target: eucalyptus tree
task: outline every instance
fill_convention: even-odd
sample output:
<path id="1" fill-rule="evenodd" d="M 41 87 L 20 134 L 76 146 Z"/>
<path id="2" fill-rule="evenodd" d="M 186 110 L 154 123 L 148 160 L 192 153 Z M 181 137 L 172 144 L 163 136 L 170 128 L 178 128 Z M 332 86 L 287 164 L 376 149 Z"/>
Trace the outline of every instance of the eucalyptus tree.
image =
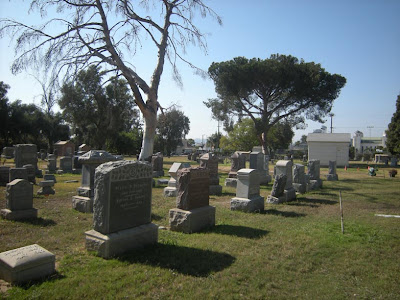
<path id="1" fill-rule="evenodd" d="M 217 14 L 201 0 L 60 0 L 31 0 L 31 11 L 38 11 L 46 21 L 38 25 L 30 25 L 10 19 L 1 19 L 0 36 L 7 32 L 16 40 L 16 57 L 11 70 L 16 73 L 30 66 L 41 67 L 59 76 L 72 76 L 82 69 L 86 69 L 91 65 L 100 66 L 125 78 L 131 89 L 137 105 L 144 117 L 144 132 L 140 160 L 152 155 L 157 121 L 157 112 L 160 107 L 158 100 L 158 92 L 165 62 L 169 61 L 176 78 L 179 82 L 180 78 L 177 68 L 177 62 L 181 60 L 198 71 L 200 71 L 184 57 L 188 45 L 194 45 L 205 51 L 207 50 L 205 36 L 193 21 L 198 12 L 202 18 L 211 17 L 221 24 L 221 20 Z M 155 48 L 152 74 L 150 79 L 145 79 L 146 70 L 138 70 L 137 64 L 131 59 L 141 52 L 150 53 Z M 46 11 L 50 11 L 52 16 L 48 18 Z M 148 41 L 154 48 L 150 49 L 147 45 Z"/>
<path id="2" fill-rule="evenodd" d="M 257 135 L 264 152 L 268 154 L 268 132 L 275 125 L 284 120 L 293 126 L 304 124 L 306 118 L 316 121 L 324 122 L 323 118 L 330 112 L 334 101 L 339 95 L 341 88 L 346 84 L 346 79 L 341 75 L 329 73 L 318 64 L 311 62 L 305 62 L 292 56 L 276 54 L 265 60 L 257 58 L 249 59 L 242 57 L 237 57 L 232 60 L 213 64 L 209 68 L 209 74 L 214 81 L 218 98 L 204 102 L 207 107 L 211 108 L 214 118 L 229 124 L 233 115 L 239 118 L 247 116 L 253 120 Z"/>

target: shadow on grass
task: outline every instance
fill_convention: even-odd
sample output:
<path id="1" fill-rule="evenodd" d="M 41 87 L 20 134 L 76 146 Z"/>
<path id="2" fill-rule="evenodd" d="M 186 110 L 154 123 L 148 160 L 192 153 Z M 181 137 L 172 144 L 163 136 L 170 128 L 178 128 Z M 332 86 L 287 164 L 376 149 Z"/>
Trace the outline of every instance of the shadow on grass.
<path id="1" fill-rule="evenodd" d="M 300 203 L 303 201 L 299 200 L 299 202 L 295 201 L 297 202 L 290 202 L 286 203 L 286 205 L 293 206 L 305 206 L 313 208 L 319 207 L 320 206 L 316 204 L 306 203 Z"/>
<path id="2" fill-rule="evenodd" d="M 333 205 L 338 203 L 339 202 L 334 200 L 320 199 L 304 198 L 298 201 L 301 203 L 302 202 L 314 204 L 318 204 Z"/>
<path id="3" fill-rule="evenodd" d="M 208 232 L 211 232 L 219 234 L 235 236 L 238 237 L 242 237 L 250 239 L 257 239 L 268 234 L 268 231 L 249 227 L 242 226 L 230 225 L 223 224 L 221 225 L 217 225 L 214 227 L 208 230 Z"/>
<path id="4" fill-rule="evenodd" d="M 23 220 L 19 220 L 16 222 L 27 223 L 36 226 L 46 227 L 50 226 L 54 226 L 58 224 L 53 220 L 51 219 L 44 219 L 40 217 L 39 218 Z"/>
<path id="5" fill-rule="evenodd" d="M 13 285 L 21 288 L 25 290 L 27 290 L 33 286 L 35 285 L 39 285 L 45 282 L 52 282 L 58 280 L 64 279 L 66 277 L 56 271 L 54 274 L 48 276 L 25 282 L 19 283 L 14 283 Z"/>
<path id="6" fill-rule="evenodd" d="M 131 263 L 139 263 L 172 270 L 182 274 L 197 277 L 206 277 L 211 273 L 221 271 L 228 267 L 235 261 L 235 257 L 228 254 L 212 251 L 167 244 L 163 244 L 159 243 L 151 248 L 149 247 L 131 252 L 118 258 L 119 260 Z"/>
<path id="7" fill-rule="evenodd" d="M 221 195 L 224 196 L 236 196 L 236 193 L 233 192 L 223 191 Z"/>
<path id="8" fill-rule="evenodd" d="M 158 221 L 163 219 L 163 217 L 155 214 L 153 212 L 151 215 L 151 220 L 154 221 Z"/>
<path id="9" fill-rule="evenodd" d="M 306 215 L 307 214 L 293 212 L 283 211 L 279 211 L 275 209 L 267 209 L 269 210 L 264 210 L 263 214 L 277 215 L 278 216 L 289 217 L 293 218 L 300 217 L 305 217 Z"/>

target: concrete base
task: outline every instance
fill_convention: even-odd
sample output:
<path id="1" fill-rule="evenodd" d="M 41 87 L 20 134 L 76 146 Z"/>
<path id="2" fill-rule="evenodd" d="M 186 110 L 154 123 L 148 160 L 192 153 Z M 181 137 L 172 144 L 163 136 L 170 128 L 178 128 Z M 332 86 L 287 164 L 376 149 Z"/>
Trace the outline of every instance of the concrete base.
<path id="1" fill-rule="evenodd" d="M 225 182 L 225 186 L 229 187 L 233 187 L 236 188 L 237 186 L 237 178 L 226 178 Z"/>
<path id="2" fill-rule="evenodd" d="M 164 197 L 177 197 L 177 189 L 173 187 L 166 187 L 165 189 L 164 187 L 163 193 Z"/>
<path id="3" fill-rule="evenodd" d="M 22 210 L 14 210 L 12 211 L 8 209 L 2 209 L 0 213 L 1 213 L 1 217 L 7 220 L 24 220 L 33 219 L 37 218 L 37 212 L 38 210 L 34 208 L 30 209 Z"/>
<path id="4" fill-rule="evenodd" d="M 50 275 L 55 272 L 55 255 L 36 244 L 34 244 L 29 246 L 23 247 L 0 253 L 0 278 L 13 284 L 17 283 L 21 283 L 42 278 Z"/>
<path id="5" fill-rule="evenodd" d="M 296 192 L 294 188 L 292 186 L 292 188 L 285 190 L 284 191 L 284 196 L 286 197 L 286 201 L 288 202 L 296 200 Z"/>
<path id="6" fill-rule="evenodd" d="M 294 183 L 293 182 L 293 187 L 295 190 L 297 192 L 301 194 L 302 194 L 306 193 L 307 189 L 307 185 L 306 184 Z"/>
<path id="7" fill-rule="evenodd" d="M 85 213 L 92 213 L 93 211 L 93 199 L 88 197 L 77 196 L 73 196 L 72 199 L 72 208 L 76 210 Z"/>
<path id="8" fill-rule="evenodd" d="M 338 181 L 338 175 L 336 174 L 330 174 L 326 175 L 328 181 Z"/>
<path id="9" fill-rule="evenodd" d="M 282 195 L 284 196 L 276 197 L 269 195 L 267 198 L 267 203 L 274 204 L 278 204 L 286 202 L 286 196 Z"/>
<path id="10" fill-rule="evenodd" d="M 230 204 L 230 209 L 234 211 L 235 210 L 246 212 L 262 212 L 264 209 L 264 197 L 259 196 L 251 199 L 241 198 L 232 198 Z"/>
<path id="11" fill-rule="evenodd" d="M 209 188 L 209 195 L 221 195 L 222 193 L 222 186 L 220 185 L 210 185 Z"/>
<path id="12" fill-rule="evenodd" d="M 91 193 L 91 189 L 88 187 L 78 187 L 77 190 L 78 196 L 86 197 L 90 197 L 92 196 Z"/>
<path id="13" fill-rule="evenodd" d="M 316 180 L 310 180 L 309 186 L 309 190 L 314 190 L 318 189 L 322 187 L 322 180 L 320 179 Z"/>
<path id="14" fill-rule="evenodd" d="M 176 231 L 186 233 L 190 233 L 197 232 L 201 230 L 206 228 L 215 226 L 215 213 L 216 209 L 212 206 L 207 206 L 195 209 L 189 211 L 183 210 L 176 208 L 169 210 L 169 223 L 171 231 Z"/>
<path id="15" fill-rule="evenodd" d="M 37 191 L 37 195 L 51 195 L 49 194 L 53 195 L 55 194 L 55 190 L 51 187 L 49 186 L 45 186 L 41 188 Z"/>
<path id="16" fill-rule="evenodd" d="M 86 238 L 86 249 L 89 251 L 95 251 L 99 257 L 110 258 L 137 248 L 143 247 L 147 245 L 156 244 L 158 240 L 158 226 L 152 223 L 112 233 L 106 235 L 96 231 L 92 230 L 85 232 Z"/>

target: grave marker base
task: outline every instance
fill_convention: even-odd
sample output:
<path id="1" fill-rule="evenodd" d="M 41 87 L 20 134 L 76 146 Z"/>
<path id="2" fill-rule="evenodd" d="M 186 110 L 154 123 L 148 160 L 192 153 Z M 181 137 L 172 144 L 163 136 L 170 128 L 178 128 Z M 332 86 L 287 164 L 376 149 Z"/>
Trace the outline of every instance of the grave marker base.
<path id="1" fill-rule="evenodd" d="M 144 247 L 144 246 L 157 243 L 158 239 L 158 226 L 152 223 L 147 224 L 123 230 L 105 235 L 95 230 L 92 230 L 85 232 L 86 238 L 86 249 L 89 251 L 95 251 L 99 257 L 110 258 L 129 251 L 133 249 Z"/>
<path id="2" fill-rule="evenodd" d="M 225 186 L 229 187 L 233 187 L 236 188 L 237 186 L 237 178 L 226 178 L 225 182 Z"/>
<path id="3" fill-rule="evenodd" d="M 201 230 L 206 228 L 215 226 L 215 214 L 216 208 L 212 206 L 205 206 L 188 211 L 176 208 L 170 209 L 169 214 L 169 220 L 170 230 L 175 231 L 186 233 L 190 233 L 197 232 Z"/>
<path id="4" fill-rule="evenodd" d="M 276 197 L 269 195 L 267 198 L 267 203 L 274 204 L 278 204 L 286 202 L 286 196 L 284 195 L 280 197 Z"/>
<path id="5" fill-rule="evenodd" d="M 2 209 L 1 212 L 1 217 L 7 220 L 24 220 L 33 219 L 37 218 L 37 209 L 33 208 L 32 209 L 20 210 L 14 210 L 12 211 L 8 209 Z"/>
<path id="6" fill-rule="evenodd" d="M 338 175 L 336 174 L 330 174 L 326 175 L 328 181 L 338 181 Z"/>
<path id="7" fill-rule="evenodd" d="M 78 196 L 73 196 L 72 199 L 72 208 L 76 210 L 85 213 L 92 213 L 93 211 L 93 199 L 88 197 Z"/>
<path id="8" fill-rule="evenodd" d="M 294 183 L 293 182 L 293 187 L 295 190 L 297 192 L 301 194 L 302 194 L 306 193 L 307 189 L 307 185 L 306 184 Z"/>
<path id="9" fill-rule="evenodd" d="M 164 187 L 163 193 L 164 197 L 177 197 L 178 193 L 177 194 L 177 189 L 174 187 L 166 187 L 165 189 Z"/>
<path id="10" fill-rule="evenodd" d="M 230 209 L 233 211 L 238 210 L 236 211 L 251 212 L 262 212 L 264 209 L 264 197 L 260 196 L 258 196 L 251 199 L 244 198 L 240 198 L 236 197 L 231 199 L 230 205 Z"/>

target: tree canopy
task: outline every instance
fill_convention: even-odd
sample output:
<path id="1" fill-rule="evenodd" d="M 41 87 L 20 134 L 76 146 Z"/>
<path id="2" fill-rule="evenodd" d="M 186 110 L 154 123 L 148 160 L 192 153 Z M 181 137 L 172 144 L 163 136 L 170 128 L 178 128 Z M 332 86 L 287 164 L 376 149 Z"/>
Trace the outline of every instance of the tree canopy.
<path id="1" fill-rule="evenodd" d="M 135 125 L 137 125 L 138 112 L 134 108 L 134 101 L 129 89 L 126 81 L 122 79 L 111 78 L 107 85 L 103 88 L 103 76 L 100 69 L 94 66 L 90 66 L 87 70 L 81 70 L 78 74 L 75 81 L 64 83 L 61 89 L 61 97 L 58 102 L 59 106 L 63 111 L 63 115 L 67 121 L 71 124 L 74 131 L 77 136 L 78 143 L 86 143 L 98 149 L 105 149 L 106 143 L 115 144 L 112 140 L 117 138 L 119 132 L 123 131 L 127 132 Z"/>
<path id="2" fill-rule="evenodd" d="M 156 147 L 159 151 L 169 155 L 176 149 L 178 145 L 182 143 L 182 140 L 189 131 L 190 129 L 190 122 L 188 117 L 184 115 L 182 111 L 172 108 L 172 109 L 159 116 L 157 128 L 157 143 Z"/>
<path id="3" fill-rule="evenodd" d="M 192 45 L 204 51 L 207 49 L 205 36 L 193 22 L 198 12 L 203 19 L 210 16 L 221 24 L 221 20 L 217 14 L 201 0 L 136 0 L 31 0 L 30 12 L 39 11 L 44 24 L 28 25 L 14 20 L 6 19 L 0 20 L 0 36 L 9 33 L 12 38 L 16 40 L 16 59 L 12 66 L 12 71 L 16 73 L 30 66 L 41 68 L 45 70 L 52 70 L 53 78 L 59 75 L 75 76 L 79 70 L 87 69 L 90 65 L 102 66 L 104 70 L 125 78 L 133 94 L 134 99 L 144 118 L 144 129 L 142 149 L 140 159 L 144 159 L 152 155 L 157 121 L 157 112 L 160 106 L 158 99 L 158 91 L 165 62 L 170 62 L 176 81 L 180 82 L 180 76 L 177 70 L 177 61 L 182 61 L 199 71 L 196 67 L 184 58 L 188 46 Z M 154 62 L 148 61 L 148 66 L 154 65 L 151 77 L 147 81 L 144 76 L 147 70 L 138 70 L 137 65 L 132 58 L 142 51 L 152 54 L 154 49 Z M 50 10 L 53 12 L 50 17 L 45 13 Z"/>
<path id="4" fill-rule="evenodd" d="M 295 127 L 305 123 L 305 118 L 315 121 L 324 122 L 323 118 L 330 112 L 334 101 L 339 95 L 341 88 L 346 84 L 346 79 L 341 75 L 329 73 L 318 64 L 313 62 L 305 62 L 289 55 L 282 55 L 276 54 L 267 59 L 236 57 L 232 60 L 218 63 L 212 63 L 208 71 L 215 84 L 215 89 L 219 98 L 209 100 L 204 104 L 211 109 L 214 118 L 221 120 L 226 124 L 230 124 L 233 117 L 241 118 L 248 115 L 254 123 L 259 141 L 266 153 L 268 153 L 268 132 L 274 125 L 283 120 Z"/>
<path id="5" fill-rule="evenodd" d="M 394 155 L 400 155 L 400 95 L 397 96 L 396 106 L 396 110 L 393 115 L 391 121 L 388 126 L 388 130 L 386 132 L 387 141 L 386 142 L 387 149 Z"/>

